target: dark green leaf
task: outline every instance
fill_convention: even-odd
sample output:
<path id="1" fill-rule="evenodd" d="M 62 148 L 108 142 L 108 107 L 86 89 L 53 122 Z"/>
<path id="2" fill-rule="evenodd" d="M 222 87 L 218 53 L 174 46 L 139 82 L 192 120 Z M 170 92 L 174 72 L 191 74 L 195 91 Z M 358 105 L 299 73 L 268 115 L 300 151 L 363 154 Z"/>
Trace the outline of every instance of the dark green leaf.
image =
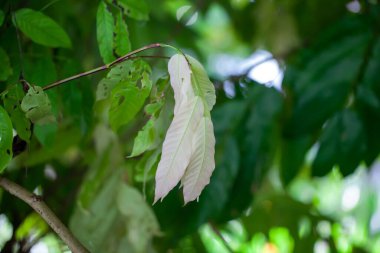
<path id="1" fill-rule="evenodd" d="M 7 54 L 4 50 L 4 49 L 0 47 L 0 67 L 1 65 L 0 72 L 0 81 L 4 81 L 8 79 L 8 78 L 12 73 L 13 72 L 11 66 L 10 67 L 10 62 L 9 58 Z"/>
<path id="2" fill-rule="evenodd" d="M 13 131 L 11 119 L 9 117 L 6 111 L 0 105 L 0 174 L 6 168 L 9 162 L 12 158 L 12 149 Z"/>
<path id="3" fill-rule="evenodd" d="M 35 42 L 42 45 L 52 47 L 60 47 L 69 48 L 71 47 L 71 43 L 70 39 L 66 33 L 54 20 L 40 12 L 31 9 L 23 8 L 25 9 L 20 9 L 15 12 L 15 20 L 13 20 L 18 28 L 28 37 Z"/>
<path id="4" fill-rule="evenodd" d="M 352 173 L 356 168 L 360 162 L 366 149 L 365 136 L 361 120 L 355 112 L 348 110 L 344 110 L 333 117 L 326 126 L 320 138 L 320 146 L 312 167 L 312 174 L 315 176 L 324 176 L 330 171 L 334 165 L 339 165 L 341 171 L 344 176 Z"/>
<path id="5" fill-rule="evenodd" d="M 280 170 L 280 176 L 284 185 L 288 185 L 296 176 L 301 168 L 304 162 L 305 156 L 312 143 L 311 136 L 302 136 L 292 139 L 284 139 L 282 145 L 281 165 Z"/>
<path id="6" fill-rule="evenodd" d="M 283 103 L 283 98 L 281 94 L 273 88 L 267 88 L 261 85 L 257 85 L 249 90 L 250 94 L 248 98 L 251 103 L 247 107 L 247 116 L 237 129 L 238 133 L 239 147 L 241 154 L 241 164 L 237 178 L 234 184 L 224 218 L 229 219 L 239 214 L 247 208 L 251 202 L 254 192 L 258 190 L 264 177 L 273 162 L 274 155 L 278 144 L 279 134 L 278 122 Z"/>
<path id="7" fill-rule="evenodd" d="M 285 74 L 284 82 L 284 86 L 288 94 L 287 99 L 287 103 L 292 105 L 290 112 L 290 118 L 287 123 L 284 131 L 286 136 L 297 136 L 307 134 L 315 131 L 322 126 L 324 122 L 343 106 L 346 101 L 350 91 L 351 85 L 356 76 L 357 72 L 362 61 L 362 56 L 369 39 L 369 34 L 363 32 L 362 34 L 346 36 L 338 43 L 334 43 L 323 50 L 306 64 L 298 70 L 293 69 L 290 67 Z M 347 72 L 347 68 L 356 71 Z"/>
<path id="8" fill-rule="evenodd" d="M 107 5 L 104 1 L 100 1 L 97 12 L 97 39 L 99 47 L 100 54 L 104 62 L 108 63 L 112 62 L 115 58 L 113 54 L 114 42 L 113 36 L 114 34 L 114 19 L 111 12 L 107 9 Z"/>
<path id="9" fill-rule="evenodd" d="M 26 118 L 25 114 L 21 108 L 21 101 L 25 95 L 20 84 L 15 85 L 11 86 L 3 98 L 4 102 L 4 106 L 11 118 L 14 127 L 19 137 L 25 141 L 29 142 L 31 134 L 31 125 L 30 121 Z"/>

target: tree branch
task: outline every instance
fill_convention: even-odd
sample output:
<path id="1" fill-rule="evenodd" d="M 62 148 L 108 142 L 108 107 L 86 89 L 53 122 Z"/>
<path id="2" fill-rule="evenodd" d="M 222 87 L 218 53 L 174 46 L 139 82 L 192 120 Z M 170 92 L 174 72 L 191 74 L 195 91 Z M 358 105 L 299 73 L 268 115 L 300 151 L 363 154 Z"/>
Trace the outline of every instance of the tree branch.
<path id="1" fill-rule="evenodd" d="M 162 45 L 158 43 L 156 43 L 134 50 L 110 63 L 94 69 L 84 72 L 75 75 L 55 82 L 43 87 L 43 90 L 47 90 L 55 87 L 67 82 L 86 76 L 105 70 L 109 69 L 120 63 L 130 59 L 134 59 L 139 57 L 137 56 L 133 56 L 136 54 L 143 51 L 153 48 L 161 47 Z M 142 58 L 156 58 L 158 57 L 152 56 L 142 56 Z M 160 56 L 157 58 L 161 58 Z"/>
<path id="2" fill-rule="evenodd" d="M 19 185 L 5 178 L 0 177 L 0 187 L 1 187 L 12 195 L 20 199 L 26 203 L 36 211 L 47 223 L 67 245 L 73 253 L 87 253 L 89 252 L 69 230 L 59 219 L 49 207 L 45 203 L 40 197 L 28 191 Z"/>

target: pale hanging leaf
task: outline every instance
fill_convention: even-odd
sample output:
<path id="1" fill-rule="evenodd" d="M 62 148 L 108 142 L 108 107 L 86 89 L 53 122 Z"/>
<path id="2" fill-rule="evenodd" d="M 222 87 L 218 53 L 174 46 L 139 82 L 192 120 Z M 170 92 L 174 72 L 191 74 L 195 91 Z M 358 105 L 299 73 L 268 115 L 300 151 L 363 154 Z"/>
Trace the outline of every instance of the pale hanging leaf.
<path id="1" fill-rule="evenodd" d="M 174 91 L 175 103 L 174 114 L 177 114 L 180 104 L 187 98 L 194 97 L 194 93 L 191 84 L 191 71 L 187 62 L 184 56 L 179 54 L 175 54 L 177 55 L 172 56 L 168 64 L 168 70 L 170 77 L 170 82 L 172 87 Z"/>
<path id="2" fill-rule="evenodd" d="M 163 145 L 161 159 L 158 166 L 156 174 L 155 200 L 154 202 L 165 197 L 171 189 L 175 187 L 180 180 L 184 173 L 186 168 L 189 164 L 192 151 L 192 139 L 195 131 L 204 112 L 203 103 L 199 96 L 186 100 L 182 103 L 169 128 L 166 135 Z"/>
<path id="3" fill-rule="evenodd" d="M 214 156 L 215 152 L 215 139 L 213 129 L 213 125 L 210 117 L 203 117 L 200 122 L 193 137 L 192 154 L 190 159 L 190 163 L 181 181 L 183 185 L 183 191 L 185 203 L 192 201 L 198 198 L 205 186 L 210 182 L 210 178 L 215 166 Z"/>
<path id="4" fill-rule="evenodd" d="M 97 39 L 99 47 L 100 54 L 104 62 L 108 63 L 114 60 L 113 49 L 113 45 L 114 23 L 114 19 L 111 12 L 107 8 L 106 2 L 100 1 L 97 12 Z"/>
<path id="5" fill-rule="evenodd" d="M 191 71 L 192 73 L 191 77 L 191 81 L 196 88 L 196 94 L 199 95 L 203 98 L 204 98 L 207 106 L 207 110 L 211 111 L 216 101 L 215 88 L 213 84 L 208 77 L 207 73 L 203 67 L 197 60 L 190 56 L 186 55 L 187 59 L 188 59 L 191 66 Z"/>

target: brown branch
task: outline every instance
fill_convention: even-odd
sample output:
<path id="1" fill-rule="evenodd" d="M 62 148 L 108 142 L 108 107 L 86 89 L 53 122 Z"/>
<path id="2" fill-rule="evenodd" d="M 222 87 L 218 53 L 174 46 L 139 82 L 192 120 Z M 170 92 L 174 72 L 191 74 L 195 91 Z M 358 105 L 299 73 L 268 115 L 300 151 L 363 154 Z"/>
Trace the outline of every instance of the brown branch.
<path id="1" fill-rule="evenodd" d="M 157 43 L 156 43 L 134 50 L 110 63 L 94 69 L 84 72 L 75 75 L 55 82 L 43 87 L 43 90 L 47 90 L 55 87 L 67 82 L 86 76 L 105 70 L 109 69 L 120 63 L 130 59 L 138 58 L 138 56 L 133 56 L 136 54 L 143 51 L 153 48 L 161 47 L 161 44 Z M 144 56 L 141 58 L 148 58 L 146 57 L 154 58 L 158 58 L 160 57 L 150 56 Z"/>
<path id="2" fill-rule="evenodd" d="M 0 187 L 1 187 L 12 195 L 20 199 L 26 203 L 36 211 L 68 246 L 72 252 L 77 253 L 87 253 L 89 252 L 69 230 L 59 219 L 55 214 L 45 203 L 40 197 L 28 191 L 19 185 L 5 178 L 0 177 Z"/>

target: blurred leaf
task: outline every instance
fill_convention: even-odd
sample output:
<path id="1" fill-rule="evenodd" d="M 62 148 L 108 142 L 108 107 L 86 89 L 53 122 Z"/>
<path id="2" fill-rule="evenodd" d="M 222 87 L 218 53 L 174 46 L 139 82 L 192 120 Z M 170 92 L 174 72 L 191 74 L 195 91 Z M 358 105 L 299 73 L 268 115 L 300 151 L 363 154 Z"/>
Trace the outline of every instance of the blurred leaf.
<path id="1" fill-rule="evenodd" d="M 107 5 L 104 1 L 100 1 L 98 7 L 96 19 L 97 29 L 97 38 L 100 54 L 103 59 L 104 63 L 108 63 L 112 62 L 115 58 L 113 54 L 114 43 L 113 39 L 114 31 L 114 19 L 111 12 L 107 9 Z"/>
<path id="2" fill-rule="evenodd" d="M 9 117 L 6 111 L 0 105 L 0 173 L 4 170 L 9 162 L 12 158 L 12 146 L 13 134 L 12 129 L 13 131 L 11 119 Z"/>
<path id="3" fill-rule="evenodd" d="M 155 216 L 150 207 L 145 201 L 138 190 L 126 184 L 122 184 L 119 189 L 117 197 L 117 205 L 118 209 L 125 217 L 128 221 L 128 238 L 131 243 L 134 247 L 137 252 L 145 252 L 145 249 L 148 248 L 148 244 L 154 235 L 159 235 L 160 233 L 159 226 Z"/>
<path id="4" fill-rule="evenodd" d="M 51 104 L 49 98 L 42 88 L 38 86 L 31 86 L 28 91 L 28 92 L 23 99 L 21 105 L 21 109 L 26 113 L 26 117 L 34 123 L 43 125 L 44 124 L 51 123 L 55 122 L 55 118 L 52 113 L 52 109 Z"/>
<path id="5" fill-rule="evenodd" d="M 282 144 L 282 148 L 280 174 L 281 179 L 284 185 L 288 185 L 296 176 L 301 168 L 304 162 L 305 156 L 312 143 L 310 136 L 301 136 L 301 137 L 290 139 L 284 139 Z"/>
<path id="6" fill-rule="evenodd" d="M 247 106 L 246 117 L 239 127 L 238 137 L 239 147 L 241 154 L 241 165 L 231 193 L 231 197 L 225 210 L 225 214 L 224 218 L 228 220 L 241 214 L 251 203 L 254 192 L 259 189 L 261 182 L 273 161 L 275 151 L 278 143 L 279 133 L 278 123 L 279 115 L 282 110 L 283 98 L 281 94 L 273 88 L 267 88 L 260 85 L 256 85 L 249 90 L 249 95 L 248 99 L 251 103 Z M 232 197 L 239 196 L 239 198 Z"/>
<path id="7" fill-rule="evenodd" d="M 146 105 L 144 109 L 145 113 L 149 115 L 154 116 L 159 112 L 163 105 L 163 102 L 162 101 L 158 101 L 160 102 L 153 103 Z"/>
<path id="8" fill-rule="evenodd" d="M 365 139 L 365 135 L 362 123 L 356 112 L 349 110 L 344 110 L 333 117 L 327 124 L 320 138 L 320 146 L 316 157 L 312 166 L 312 174 L 315 176 L 324 176 L 330 171 L 334 165 L 339 165 L 341 173 L 345 176 L 352 174 L 360 162 L 366 149 Z"/>
<path id="9" fill-rule="evenodd" d="M 12 86 L 7 90 L 3 97 L 4 102 L 4 106 L 10 117 L 12 121 L 14 127 L 19 137 L 25 141 L 29 142 L 31 134 L 31 125 L 30 121 L 26 118 L 25 114 L 21 108 L 21 101 L 25 95 L 23 90 L 20 84 L 16 84 Z"/>
<path id="10" fill-rule="evenodd" d="M 308 219 L 314 228 L 319 221 L 325 219 L 318 215 L 310 214 L 311 206 L 296 201 L 286 195 L 267 191 L 253 204 L 249 215 L 241 218 L 244 226 L 250 236 L 254 235 L 257 233 L 263 233 L 267 235 L 271 235 L 271 239 L 274 239 L 271 230 L 272 228 L 279 227 L 287 228 L 291 236 L 296 243 L 294 245 L 294 252 L 313 252 L 314 244 L 318 236 L 313 232 L 301 238 L 299 236 L 299 225 L 301 219 Z"/>
<path id="11" fill-rule="evenodd" d="M 46 222 L 36 213 L 32 213 L 25 219 L 24 219 L 23 223 L 17 228 L 16 235 L 17 240 L 25 240 L 29 238 L 30 237 L 39 237 L 41 236 L 48 231 L 48 226 Z"/>
<path id="12" fill-rule="evenodd" d="M 20 9 L 15 12 L 15 19 L 13 20 L 17 27 L 28 37 L 35 42 L 42 45 L 52 47 L 60 47 L 69 48 L 71 47 L 71 43 L 70 39 L 66 33 L 54 20 L 40 12 L 25 8 L 24 9 Z"/>
<path id="13" fill-rule="evenodd" d="M 122 182 L 121 177 L 121 170 L 112 173 L 111 177 L 104 178 L 101 182 L 101 186 L 93 196 L 87 207 L 79 205 L 76 209 L 70 221 L 70 226 L 73 232 L 88 248 L 92 252 L 142 252 L 146 252 L 149 247 L 149 243 L 153 236 L 159 234 L 159 229 L 154 215 L 139 193 L 134 189 Z"/>
<path id="14" fill-rule="evenodd" d="M 284 86 L 288 94 L 287 99 L 287 103 L 292 104 L 292 108 L 290 112 L 290 117 L 285 127 L 284 131 L 286 136 L 298 136 L 306 134 L 316 130 L 331 116 L 339 109 L 343 106 L 347 99 L 353 80 L 356 78 L 364 51 L 369 39 L 368 33 L 362 33 L 352 36 L 346 36 L 341 39 L 339 43 L 333 43 L 324 49 L 308 61 L 302 69 L 296 70 L 291 68 L 285 73 L 284 82 Z M 348 73 L 346 69 L 351 69 L 352 71 Z"/>
<path id="15" fill-rule="evenodd" d="M 8 78 L 12 73 L 13 72 L 11 66 L 10 67 L 10 62 L 9 58 L 7 54 L 4 50 L 4 49 L 0 47 L 0 67 L 1 65 L 0 72 L 0 81 L 4 81 L 8 79 Z"/>
<path id="16" fill-rule="evenodd" d="M 134 19 L 139 20 L 148 20 L 149 18 L 148 13 L 149 15 L 149 8 L 145 0 L 117 0 L 117 4 L 121 6 L 125 14 L 126 15 Z"/>
<path id="17" fill-rule="evenodd" d="M 131 51 L 131 44 L 129 40 L 129 36 L 128 29 L 126 22 L 124 21 L 122 12 L 118 12 L 116 19 L 115 30 L 115 41 L 114 39 L 115 45 L 115 51 L 117 55 L 122 56 L 126 54 Z"/>

